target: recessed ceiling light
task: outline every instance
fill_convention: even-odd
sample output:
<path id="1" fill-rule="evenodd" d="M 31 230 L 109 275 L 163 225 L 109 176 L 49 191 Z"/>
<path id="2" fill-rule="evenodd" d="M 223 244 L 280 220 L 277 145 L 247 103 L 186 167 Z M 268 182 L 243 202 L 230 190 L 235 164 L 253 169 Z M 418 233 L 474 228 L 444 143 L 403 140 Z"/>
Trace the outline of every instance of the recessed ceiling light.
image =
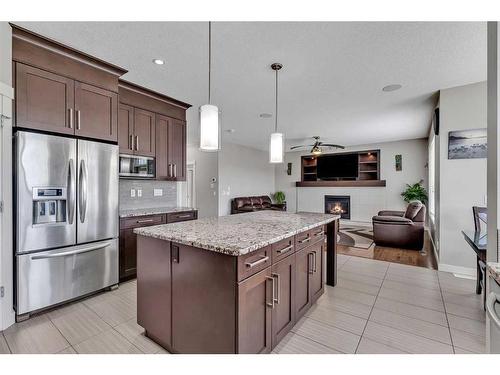
<path id="1" fill-rule="evenodd" d="M 161 59 L 155 59 L 151 60 L 154 61 L 152 62 L 158 65 L 164 65 L 165 63 L 165 61 Z"/>
<path id="2" fill-rule="evenodd" d="M 402 88 L 402 85 L 400 84 L 391 84 L 382 88 L 383 91 L 388 92 L 394 91 L 398 90 Z"/>
<path id="3" fill-rule="evenodd" d="M 271 118 L 272 116 L 272 114 L 266 113 L 262 113 L 258 116 L 261 118 Z"/>

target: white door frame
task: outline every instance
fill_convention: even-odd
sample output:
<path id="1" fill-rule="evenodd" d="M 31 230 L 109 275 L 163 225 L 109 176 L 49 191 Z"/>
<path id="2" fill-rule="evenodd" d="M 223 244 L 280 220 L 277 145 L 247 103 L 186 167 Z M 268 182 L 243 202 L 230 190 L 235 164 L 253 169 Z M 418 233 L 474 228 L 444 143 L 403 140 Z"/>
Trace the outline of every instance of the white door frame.
<path id="1" fill-rule="evenodd" d="M 187 202 L 188 189 L 188 185 L 187 181 L 189 174 L 187 171 L 191 170 L 192 171 L 191 192 L 191 207 L 197 208 L 196 207 L 196 163 L 197 162 L 193 161 L 191 162 L 187 162 L 186 167 L 186 195 L 185 193 L 186 201 Z"/>

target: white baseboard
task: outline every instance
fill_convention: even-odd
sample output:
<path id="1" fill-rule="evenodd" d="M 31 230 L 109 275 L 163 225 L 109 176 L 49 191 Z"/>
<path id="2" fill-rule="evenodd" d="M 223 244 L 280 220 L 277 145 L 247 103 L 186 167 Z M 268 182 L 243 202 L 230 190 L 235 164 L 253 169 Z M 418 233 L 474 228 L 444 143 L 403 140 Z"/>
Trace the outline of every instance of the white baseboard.
<path id="1" fill-rule="evenodd" d="M 440 263 L 438 263 L 438 270 L 441 271 L 453 273 L 455 276 L 460 277 L 476 279 L 476 274 L 477 270 L 474 268 L 463 267 Z"/>

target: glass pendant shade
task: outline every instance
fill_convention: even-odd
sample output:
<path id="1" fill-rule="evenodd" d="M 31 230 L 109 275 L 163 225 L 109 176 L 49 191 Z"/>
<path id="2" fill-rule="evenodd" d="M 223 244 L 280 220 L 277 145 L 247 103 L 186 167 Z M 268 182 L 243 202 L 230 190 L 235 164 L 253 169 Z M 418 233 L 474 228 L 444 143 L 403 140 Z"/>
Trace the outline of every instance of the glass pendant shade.
<path id="1" fill-rule="evenodd" d="M 203 151 L 215 151 L 219 150 L 219 111 L 217 106 L 209 104 L 207 104 L 200 107 L 200 149 Z"/>
<path id="2" fill-rule="evenodd" d="M 284 159 L 284 138 L 283 133 L 279 133 L 275 132 L 270 135 L 270 148 L 269 153 L 270 157 L 269 162 L 272 163 L 283 163 Z"/>

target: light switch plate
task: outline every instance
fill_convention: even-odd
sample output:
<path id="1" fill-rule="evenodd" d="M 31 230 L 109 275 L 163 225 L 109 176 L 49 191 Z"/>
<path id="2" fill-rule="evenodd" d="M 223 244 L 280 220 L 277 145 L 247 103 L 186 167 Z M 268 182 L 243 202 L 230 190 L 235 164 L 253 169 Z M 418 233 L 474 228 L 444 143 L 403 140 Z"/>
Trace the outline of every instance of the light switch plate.
<path id="1" fill-rule="evenodd" d="M 163 196 L 163 189 L 159 188 L 161 189 L 157 189 L 155 188 L 153 192 L 153 195 L 156 196 Z"/>
<path id="2" fill-rule="evenodd" d="M 135 189 L 131 189 L 130 192 L 130 197 L 132 197 L 132 198 L 136 196 L 136 192 Z"/>
<path id="3" fill-rule="evenodd" d="M 137 195 L 138 197 L 142 197 L 142 189 L 137 189 Z"/>

